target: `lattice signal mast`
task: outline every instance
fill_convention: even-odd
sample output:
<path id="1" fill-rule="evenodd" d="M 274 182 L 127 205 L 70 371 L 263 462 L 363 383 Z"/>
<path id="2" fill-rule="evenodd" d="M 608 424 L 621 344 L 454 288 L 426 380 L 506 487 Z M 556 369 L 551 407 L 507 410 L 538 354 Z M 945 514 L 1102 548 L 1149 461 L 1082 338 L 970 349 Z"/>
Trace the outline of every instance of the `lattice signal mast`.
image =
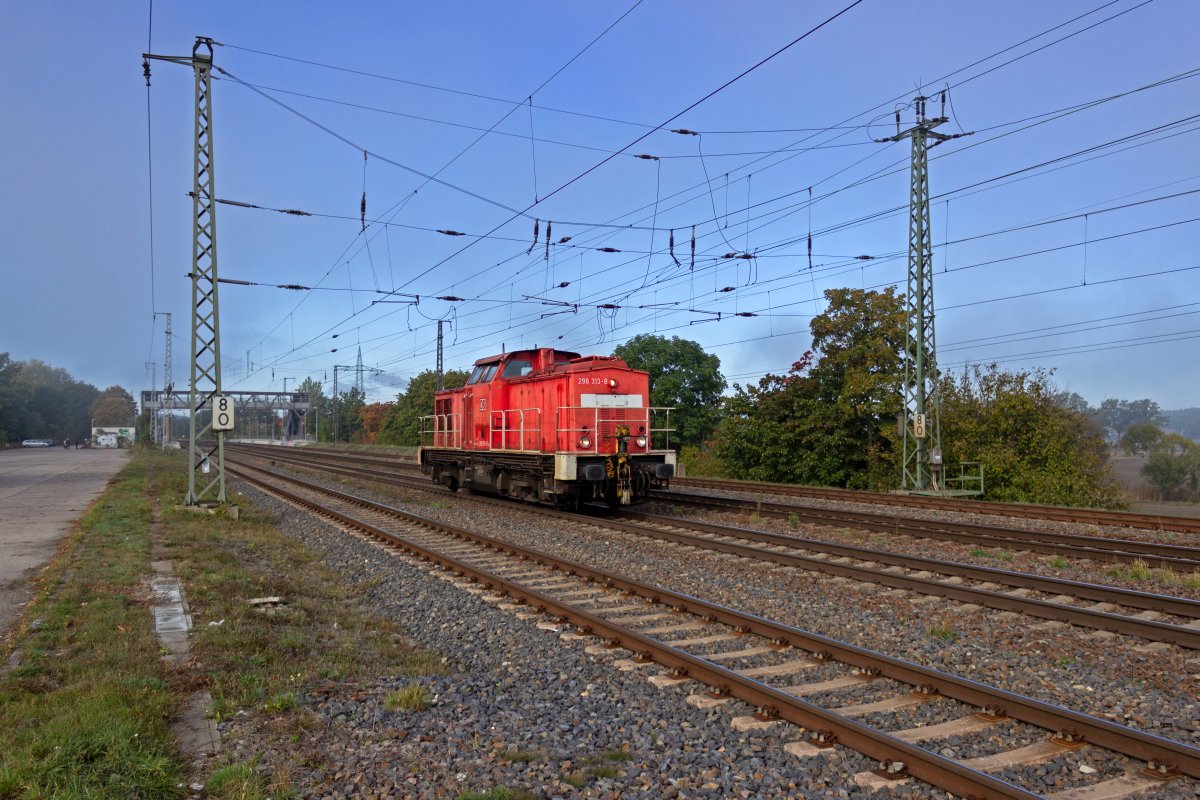
<path id="1" fill-rule="evenodd" d="M 221 374 L 215 210 L 211 75 L 213 67 L 213 39 L 198 36 L 190 58 L 144 54 L 147 79 L 149 75 L 148 59 L 161 60 L 191 66 L 195 74 L 195 99 L 193 199 L 192 312 L 189 445 L 189 483 L 186 505 L 199 505 L 213 499 L 222 504 L 226 501 L 224 458 L 224 432 L 212 430 L 212 415 L 203 427 L 198 424 L 198 414 L 206 408 L 211 409 L 212 398 L 221 394 Z"/>
<path id="2" fill-rule="evenodd" d="M 173 339 L 172 312 L 154 312 L 154 316 L 164 316 L 166 320 L 165 331 L 164 360 L 164 372 L 163 383 L 164 391 L 169 397 L 174 388 L 173 381 L 172 346 Z M 171 407 L 168 407 L 168 411 L 163 420 L 161 431 L 161 443 L 164 448 L 171 446 L 173 436 Z"/>
<path id="3" fill-rule="evenodd" d="M 908 137 L 911 141 L 909 243 L 906 300 L 906 330 L 904 394 L 902 489 L 919 491 L 941 489 L 937 476 L 942 464 L 939 405 L 937 394 L 937 376 L 927 150 L 931 147 L 968 134 L 942 134 L 932 130 L 948 121 L 945 115 L 946 91 L 941 92 L 941 114 L 934 118 L 926 117 L 926 102 L 931 98 L 919 95 L 914 98 L 915 125 L 901 132 L 900 111 L 896 112 L 897 135 L 876 141 L 893 143 Z"/>

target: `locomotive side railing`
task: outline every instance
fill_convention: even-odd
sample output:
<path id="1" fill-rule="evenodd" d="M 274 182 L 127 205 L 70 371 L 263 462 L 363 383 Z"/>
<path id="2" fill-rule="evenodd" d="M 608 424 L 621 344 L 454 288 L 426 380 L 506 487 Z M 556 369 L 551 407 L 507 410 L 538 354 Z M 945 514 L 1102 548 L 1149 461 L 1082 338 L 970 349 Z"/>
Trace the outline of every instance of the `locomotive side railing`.
<path id="1" fill-rule="evenodd" d="M 421 426 L 420 437 L 421 446 L 434 447 L 457 448 L 461 447 L 461 435 L 460 414 L 435 414 L 420 417 Z"/>
<path id="2" fill-rule="evenodd" d="M 490 449 L 541 452 L 541 408 L 526 408 L 524 409 L 511 409 L 491 412 L 490 420 L 489 443 Z"/>
<path id="3" fill-rule="evenodd" d="M 647 446 L 644 451 L 634 446 L 630 447 L 631 452 L 662 453 L 670 450 L 669 434 L 673 429 L 669 423 L 670 407 L 613 407 L 570 406 L 558 408 L 556 416 L 556 451 L 563 452 L 610 454 L 617 451 L 617 433 L 619 428 L 626 428 L 632 441 L 644 434 L 647 438 Z"/>

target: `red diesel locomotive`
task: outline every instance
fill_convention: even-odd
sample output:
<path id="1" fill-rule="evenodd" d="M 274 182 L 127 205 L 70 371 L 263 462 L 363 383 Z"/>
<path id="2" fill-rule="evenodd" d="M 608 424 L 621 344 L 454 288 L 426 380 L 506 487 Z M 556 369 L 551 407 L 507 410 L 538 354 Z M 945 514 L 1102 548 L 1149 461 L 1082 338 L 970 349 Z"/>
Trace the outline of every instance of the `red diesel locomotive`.
<path id="1" fill-rule="evenodd" d="M 616 356 L 591 356 L 545 348 L 501 354 L 478 360 L 465 386 L 436 393 L 433 415 L 424 417 L 419 459 L 423 472 L 454 490 L 463 488 L 565 507 L 577 507 L 582 504 L 627 505 L 643 500 L 651 488 L 666 487 L 675 470 L 676 456 L 669 444 L 669 409 L 649 407 L 648 373 L 633 369 Z"/>

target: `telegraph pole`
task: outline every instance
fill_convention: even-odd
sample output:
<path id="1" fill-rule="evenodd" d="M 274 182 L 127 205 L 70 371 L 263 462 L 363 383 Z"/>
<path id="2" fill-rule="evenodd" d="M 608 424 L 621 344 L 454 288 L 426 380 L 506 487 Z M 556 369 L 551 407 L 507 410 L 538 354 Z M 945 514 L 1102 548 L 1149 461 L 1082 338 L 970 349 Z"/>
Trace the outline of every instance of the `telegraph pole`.
<path id="1" fill-rule="evenodd" d="M 189 483 L 185 505 L 196 506 L 208 499 L 226 503 L 224 459 L 224 429 L 214 430 L 213 400 L 221 394 L 221 373 L 215 207 L 211 77 L 213 66 L 213 39 L 197 36 L 190 58 L 144 54 L 143 58 L 167 61 L 193 67 L 195 79 L 195 90 L 193 214 L 191 359 L 189 395 Z M 202 427 L 198 422 L 198 414 L 207 408 L 210 413 L 209 422 Z"/>
<path id="2" fill-rule="evenodd" d="M 919 95 L 913 100 L 916 116 L 915 124 L 906 130 L 900 131 L 900 111 L 896 113 L 897 135 L 876 141 L 896 142 L 908 137 L 911 141 L 909 239 L 906 303 L 906 328 L 904 394 L 902 489 L 919 491 L 939 489 L 937 475 L 942 463 L 935 338 L 932 261 L 927 150 L 941 143 L 968 134 L 964 133 L 949 135 L 935 132 L 934 128 L 948 122 L 945 112 L 946 92 L 941 93 L 941 114 L 935 118 L 926 117 L 926 101 L 931 98 Z"/>

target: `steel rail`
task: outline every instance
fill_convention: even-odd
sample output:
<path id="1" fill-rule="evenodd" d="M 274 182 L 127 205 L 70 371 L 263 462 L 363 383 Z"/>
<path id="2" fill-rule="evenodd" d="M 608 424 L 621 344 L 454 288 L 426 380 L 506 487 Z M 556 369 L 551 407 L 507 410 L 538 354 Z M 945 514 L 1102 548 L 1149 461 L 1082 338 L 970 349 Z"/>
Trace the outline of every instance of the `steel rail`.
<path id="1" fill-rule="evenodd" d="M 654 490 L 650 498 L 666 502 L 676 502 L 790 518 L 812 524 L 855 527 L 859 529 L 929 538 L 944 538 L 962 543 L 998 547 L 1014 547 L 1041 553 L 1095 559 L 1118 563 L 1149 561 L 1154 566 L 1190 570 L 1200 569 L 1200 548 L 1105 537 L 1094 537 L 1043 531 L 1034 532 L 991 525 L 925 519 L 885 513 L 829 509 L 785 503 L 697 495 L 689 493 Z M 317 462 L 324 457 L 315 453 L 296 455 L 297 450 L 265 456 L 282 460 Z M 389 460 L 355 454 L 353 459 L 393 467 Z M 341 452 L 324 450 L 325 457 L 343 460 Z"/>
<path id="2" fill-rule="evenodd" d="M 940 538 L 971 544 L 1003 546 L 1049 554 L 1065 555 L 1117 562 L 1149 561 L 1158 566 L 1191 570 L 1200 568 L 1200 548 L 1103 537 L 1092 537 L 1045 531 L 1031 531 L 970 523 L 922 519 L 882 513 L 826 509 L 789 504 L 698 495 L 671 491 L 651 490 L 650 499 L 668 503 L 679 503 L 790 519 L 819 525 L 849 527 L 858 529 L 928 538 Z"/>
<path id="3" fill-rule="evenodd" d="M 1200 748 L 943 672 L 660 587 L 642 584 L 602 570 L 494 539 L 363 498 L 262 469 L 254 468 L 275 478 L 444 533 L 614 588 L 714 621 L 859 668 L 877 671 L 880 675 L 984 709 L 990 716 L 1005 716 L 1147 762 L 1164 774 L 1180 773 L 1200 778 Z M 473 575 L 490 587 L 512 591 L 513 596 L 531 600 L 539 610 L 561 609 L 560 615 L 577 614 L 584 628 L 604 631 L 636 653 L 648 651 L 663 658 L 664 666 L 686 668 L 688 675 L 746 701 L 811 729 L 826 726 L 854 749 L 881 760 L 920 759 L 908 763 L 910 774 L 961 796 L 998 797 L 1037 797 L 1028 792 L 815 706 L 746 677 L 559 602 L 550 597 L 438 553 L 439 562 Z M 323 512 L 361 529 L 433 558 L 434 553 L 358 519 L 323 508 Z M 314 509 L 321 506 L 237 470 L 245 479 L 278 493 L 295 497 L 295 502 Z"/>
<path id="4" fill-rule="evenodd" d="M 1054 506 L 963 498 L 943 498 L 782 483 L 694 477 L 674 477 L 671 482 L 679 487 L 714 488 L 732 491 L 759 492 L 791 496 L 949 511 L 987 515 L 1003 516 L 1186 533 L 1200 533 L 1200 518 L 1062 506 Z M 406 468 L 416 467 L 415 458 L 402 455 L 378 455 L 307 446 L 309 452 L 343 455 L 351 459 Z M 239 445 L 247 448 L 262 447 L 258 445 Z"/>
<path id="5" fill-rule="evenodd" d="M 676 526 L 726 536 L 800 549 L 820 551 L 832 555 L 911 569 L 1035 590 L 1049 594 L 1069 595 L 1083 599 L 1166 613 L 1200 620 L 1200 600 L 1040 575 L 952 561 L 914 556 L 822 540 L 673 517 L 633 510 L 623 512 L 622 516 L 659 525 Z"/>
<path id="6" fill-rule="evenodd" d="M 714 488 L 732 491 L 746 491 L 864 503 L 1008 516 L 1102 525 L 1191 533 L 1200 533 L 1200 520 L 1188 517 L 1080 508 L 958 498 L 942 498 L 845 489 L 834 487 L 818 487 L 782 483 L 687 477 L 671 479 L 678 487 Z"/>
<path id="7" fill-rule="evenodd" d="M 1167 642 L 1191 649 L 1200 649 L 1200 629 L 1035 599 L 1022 597 L 985 589 L 951 585 L 937 581 L 885 572 L 803 556 L 774 552 L 735 543 L 710 540 L 673 532 L 629 525 L 626 529 L 638 535 L 771 563 L 824 573 L 888 587 L 943 597 L 1005 611 L 1011 611 L 1038 618 L 1069 623 L 1083 627 L 1112 631 L 1153 641 Z"/>
<path id="8" fill-rule="evenodd" d="M 938 580 L 889 573 L 865 567 L 833 563 L 824 559 L 788 554 L 671 532 L 613 519 L 601 519 L 532 506 L 526 509 L 540 514 L 728 554 L 954 600 L 1073 625 L 1174 644 L 1191 649 L 1200 649 L 1200 628 L 1013 595 L 977 587 L 957 586 Z M 1178 615 L 1194 619 L 1200 617 L 1200 601 L 960 563 L 894 554 L 870 549 L 714 524 L 627 511 L 624 516 L 650 520 L 655 524 L 687 527 L 732 537 L 801 549 L 816 549 L 834 555 L 1023 588 Z M 372 476 L 407 486 L 412 479 L 343 467 L 329 467 L 330 471 L 357 477 Z M 473 497 L 478 502 L 511 505 L 505 501 Z"/>

